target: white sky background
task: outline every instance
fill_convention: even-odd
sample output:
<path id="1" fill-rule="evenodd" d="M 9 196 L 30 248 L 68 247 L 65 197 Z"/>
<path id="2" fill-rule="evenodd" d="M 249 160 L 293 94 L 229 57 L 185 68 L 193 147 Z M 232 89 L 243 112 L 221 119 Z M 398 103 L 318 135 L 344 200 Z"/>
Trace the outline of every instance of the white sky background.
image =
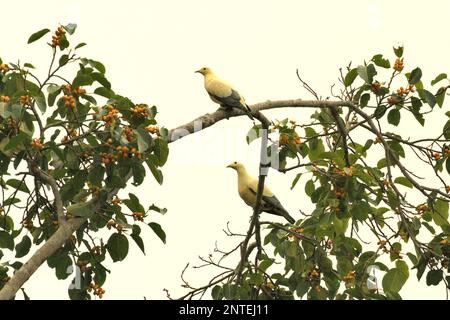
<path id="1" fill-rule="evenodd" d="M 30 33 L 46 27 L 53 29 L 60 23 L 76 22 L 79 26 L 71 42 L 85 42 L 89 45 L 79 51 L 81 55 L 104 62 L 114 90 L 139 102 L 158 105 L 160 124 L 171 128 L 217 108 L 204 93 L 202 77 L 193 71 L 206 64 L 238 88 L 250 104 L 267 100 L 299 98 L 310 99 L 297 80 L 295 70 L 299 67 L 302 77 L 323 97 L 330 96 L 330 85 L 337 82 L 338 70 L 352 60 L 356 66 L 379 52 L 393 59 L 392 45 L 405 45 L 405 69 L 410 70 L 420 65 L 427 83 L 441 72 L 449 72 L 450 44 L 448 34 L 450 1 L 429 1 L 427 6 L 412 1 L 239 1 L 183 0 L 151 1 L 15 1 L 2 3 L 2 26 L 0 56 L 4 61 L 13 62 L 18 59 L 32 63 L 38 68 L 47 68 L 51 50 L 42 42 L 26 45 Z M 164 168 L 164 185 L 159 187 L 149 173 L 147 181 L 138 188 L 130 188 L 147 206 L 153 203 L 169 209 L 165 216 L 153 215 L 155 221 L 161 223 L 167 234 L 167 244 L 163 245 L 150 229 L 142 227 L 147 256 L 143 255 L 130 238 L 130 256 L 123 262 L 108 265 L 112 271 L 105 285 L 107 299 L 151 299 L 166 298 L 162 288 L 168 288 L 174 298 L 184 293 L 179 276 L 186 263 L 199 264 L 197 257 L 212 252 L 216 240 L 226 248 L 231 248 L 233 244 L 221 231 L 229 220 L 235 232 L 246 232 L 251 211 L 237 195 L 235 172 L 224 167 L 236 159 L 245 163 L 251 172 L 256 175 L 259 145 L 247 147 L 244 137 L 251 125 L 246 117 L 222 122 L 200 133 L 190 136 L 170 145 L 169 161 Z M 302 179 L 294 191 L 289 190 L 293 175 L 283 175 L 271 170 L 268 180 L 271 189 L 295 217 L 299 219 L 298 208 L 308 211 L 311 207 L 308 200 L 299 200 L 306 179 Z M 32 299 L 59 299 L 67 297 L 67 281 L 57 281 L 52 270 L 44 266 L 24 285 Z M 434 289 L 415 282 L 415 269 L 401 293 L 404 298 L 445 298 L 445 290 L 440 286 Z M 272 119 L 291 117 L 302 123 L 307 122 L 310 115 L 301 110 L 278 110 L 264 113 Z M 187 278 L 192 285 L 203 285 L 211 274 L 201 269 L 188 271 Z M 403 131 L 405 136 L 412 135 L 417 122 L 412 121 Z"/>

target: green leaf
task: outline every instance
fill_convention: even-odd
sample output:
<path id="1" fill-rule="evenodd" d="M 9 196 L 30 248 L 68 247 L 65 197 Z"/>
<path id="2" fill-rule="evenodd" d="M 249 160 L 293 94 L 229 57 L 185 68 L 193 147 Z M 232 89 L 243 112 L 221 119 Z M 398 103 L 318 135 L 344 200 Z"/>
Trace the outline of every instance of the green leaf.
<path id="1" fill-rule="evenodd" d="M 37 32 L 32 34 L 29 38 L 27 43 L 29 44 L 39 39 L 49 32 L 51 31 L 48 29 L 43 29 Z"/>
<path id="2" fill-rule="evenodd" d="M 149 206 L 148 210 L 155 211 L 163 215 L 167 212 L 167 209 L 165 208 L 160 208 L 157 206 L 153 204 L 150 206 Z"/>
<path id="3" fill-rule="evenodd" d="M 413 184 L 406 178 L 404 177 L 397 177 L 394 181 L 395 183 L 400 184 L 409 188 L 413 188 Z"/>
<path id="4" fill-rule="evenodd" d="M 411 72 L 411 73 L 408 80 L 409 84 L 413 85 L 420 81 L 420 80 L 422 76 L 422 72 L 420 68 L 418 67 Z"/>
<path id="5" fill-rule="evenodd" d="M 382 54 L 378 54 L 373 56 L 372 61 L 378 66 L 384 68 L 390 68 L 390 64 L 389 60 L 383 58 Z"/>
<path id="6" fill-rule="evenodd" d="M 300 178 L 302 174 L 300 173 L 298 173 L 292 182 L 291 187 L 290 189 L 292 190 L 296 185 Z"/>
<path id="7" fill-rule="evenodd" d="M 25 257 L 23 256 L 27 255 L 31 247 L 31 240 L 26 234 L 22 239 L 15 247 L 15 253 L 16 251 L 15 257 L 18 258 Z"/>
<path id="8" fill-rule="evenodd" d="M 69 269 L 72 265 L 72 261 L 68 255 L 64 255 L 60 257 L 59 258 L 56 263 L 55 272 L 57 279 L 61 280 L 64 279 L 69 278 L 67 277 L 71 274 L 67 271 L 71 270 Z"/>
<path id="9" fill-rule="evenodd" d="M 436 103 L 436 99 L 434 95 L 430 92 L 424 89 L 417 89 L 418 93 L 422 100 L 423 100 L 432 108 L 434 107 Z"/>
<path id="10" fill-rule="evenodd" d="M 161 170 L 158 169 L 153 162 L 154 161 L 156 161 L 151 157 L 149 157 L 146 161 L 146 163 L 150 170 L 157 182 L 161 185 L 163 182 L 163 175 L 161 171 Z"/>
<path id="11" fill-rule="evenodd" d="M 360 221 L 363 221 L 368 218 L 369 213 L 372 213 L 372 208 L 367 202 L 361 201 L 359 202 L 354 203 L 350 211 L 353 218 Z"/>
<path id="12" fill-rule="evenodd" d="M 102 96 L 109 99 L 113 97 L 114 96 L 114 92 L 111 90 L 104 87 L 99 87 L 94 90 L 95 95 L 96 94 Z"/>
<path id="13" fill-rule="evenodd" d="M 261 285 L 264 281 L 262 274 L 258 273 L 254 273 L 250 275 L 248 280 L 250 284 L 256 285 L 257 286 Z"/>
<path id="14" fill-rule="evenodd" d="M 395 47 L 393 48 L 395 55 L 399 58 L 401 58 L 403 56 L 403 52 L 404 50 L 403 46 L 400 46 L 396 48 Z"/>
<path id="15" fill-rule="evenodd" d="M 127 238 L 124 234 L 115 233 L 110 236 L 110 237 L 107 242 L 106 247 L 114 263 L 115 262 L 124 260 L 128 253 L 129 247 L 129 243 Z"/>
<path id="16" fill-rule="evenodd" d="M 443 277 L 443 271 L 441 270 L 431 270 L 427 273 L 426 282 L 428 286 L 434 285 L 433 286 L 439 285 L 438 284 L 442 281 Z"/>
<path id="17" fill-rule="evenodd" d="M 354 68 L 348 72 L 344 79 L 344 83 L 345 87 L 347 87 L 351 85 L 354 81 L 358 74 L 358 70 L 355 68 Z"/>
<path id="18" fill-rule="evenodd" d="M 151 143 L 152 139 L 149 133 L 142 128 L 138 128 L 138 129 L 134 131 L 137 133 L 137 140 L 138 148 L 139 152 L 143 153 L 144 152 L 151 146 Z"/>
<path id="19" fill-rule="evenodd" d="M 89 75 L 84 74 L 80 74 L 76 76 L 72 83 L 72 87 L 75 88 L 83 86 L 87 86 L 92 84 L 93 80 L 91 76 Z"/>
<path id="20" fill-rule="evenodd" d="M 15 179 L 8 179 L 10 180 L 6 181 L 6 184 L 16 189 L 25 193 L 30 193 L 30 192 L 26 185 L 24 181 L 19 180 Z"/>
<path id="21" fill-rule="evenodd" d="M 448 159 L 447 157 L 446 164 L 446 169 L 449 174 L 450 174 L 450 156 Z"/>
<path id="22" fill-rule="evenodd" d="M 12 236 L 8 233 L 4 231 L 0 231 L 0 248 L 6 248 L 12 250 L 14 249 L 14 241 Z"/>
<path id="23" fill-rule="evenodd" d="M 375 109 L 374 114 L 377 119 L 379 119 L 383 117 L 387 109 L 386 105 L 380 105 Z"/>
<path id="24" fill-rule="evenodd" d="M 154 232 L 161 240 L 165 245 L 166 241 L 166 235 L 160 224 L 153 222 L 152 222 L 148 224 L 150 227 Z"/>
<path id="25" fill-rule="evenodd" d="M 82 42 L 83 43 L 79 43 L 76 47 L 75 45 L 75 50 L 83 47 L 86 46 L 86 43 Z"/>
<path id="26" fill-rule="evenodd" d="M 315 186 L 313 181 L 311 180 L 309 180 L 305 185 L 305 192 L 310 198 L 311 196 L 315 190 Z"/>
<path id="27" fill-rule="evenodd" d="M 166 163 L 168 158 L 169 152 L 168 144 L 166 140 L 159 138 L 158 138 L 153 141 L 155 142 L 154 149 L 154 153 L 157 160 L 157 165 L 161 167 L 162 166 Z"/>
<path id="28" fill-rule="evenodd" d="M 87 202 L 83 203 L 76 203 L 67 207 L 67 211 L 74 216 L 81 217 L 88 217 L 92 215 L 94 213 L 93 210 L 91 203 Z"/>
<path id="29" fill-rule="evenodd" d="M 388 271 L 384 276 L 382 282 L 383 289 L 385 292 L 394 293 L 398 293 L 406 282 L 407 278 L 402 271 L 396 268 L 393 268 Z"/>
<path id="30" fill-rule="evenodd" d="M 447 78 L 447 74 L 443 73 L 440 73 L 442 74 L 439 74 L 436 78 L 431 81 L 431 85 L 433 86 L 434 85 L 442 80 Z"/>
<path id="31" fill-rule="evenodd" d="M 136 186 L 141 185 L 144 180 L 146 172 L 144 167 L 141 162 L 133 162 L 132 166 L 133 180 L 133 185 Z"/>
<path id="32" fill-rule="evenodd" d="M 368 93 L 366 93 L 362 95 L 360 99 L 360 104 L 361 108 L 363 108 L 367 106 L 370 99 L 370 94 Z"/>
<path id="33" fill-rule="evenodd" d="M 360 77 L 367 83 L 369 84 L 372 83 L 372 79 L 369 76 L 368 71 L 366 66 L 362 66 L 362 65 L 357 67 L 357 72 Z"/>
<path id="34" fill-rule="evenodd" d="M 395 109 L 391 109 L 388 114 L 388 122 L 393 125 L 397 126 L 399 124 L 401 116 L 399 110 L 394 108 Z"/>
<path id="35" fill-rule="evenodd" d="M 69 58 L 68 54 L 65 54 L 61 56 L 59 60 L 59 65 L 62 66 L 66 64 L 68 62 Z"/>
<path id="36" fill-rule="evenodd" d="M 441 109 L 444 103 L 445 95 L 447 88 L 448 87 L 439 88 L 436 94 L 436 102 Z"/>
<path id="37" fill-rule="evenodd" d="M 140 204 L 139 200 L 133 193 L 129 193 L 129 199 L 124 199 L 123 202 L 132 212 L 139 212 L 144 213 L 145 211 L 144 207 Z"/>
<path id="38" fill-rule="evenodd" d="M 4 148 L 5 151 L 16 148 L 18 145 L 25 141 L 30 139 L 29 135 L 23 132 L 20 133 L 9 140 L 9 141 Z"/>
<path id="39" fill-rule="evenodd" d="M 71 148 L 67 148 L 65 149 L 67 153 L 66 154 L 67 166 L 68 168 L 73 170 L 77 170 L 79 165 L 79 158 L 75 152 Z"/>
<path id="40" fill-rule="evenodd" d="M 221 300 L 223 297 L 222 288 L 218 285 L 214 286 L 214 287 L 211 292 L 211 297 L 212 295 L 213 300 Z"/>
<path id="41" fill-rule="evenodd" d="M 396 263 L 396 268 L 400 270 L 406 278 L 409 278 L 409 268 L 406 262 L 402 260 L 397 260 Z"/>
<path id="42" fill-rule="evenodd" d="M 144 254 L 145 256 L 145 250 L 144 243 L 141 237 L 140 236 L 141 230 L 139 226 L 137 225 L 133 225 L 132 230 L 131 238 L 132 238 Z"/>
<path id="43" fill-rule="evenodd" d="M 101 186 L 104 176 L 105 172 L 105 168 L 102 165 L 98 164 L 91 169 L 88 175 L 88 181 L 90 181 L 93 185 L 97 186 Z"/>
<path id="44" fill-rule="evenodd" d="M 433 213 L 432 212 L 433 221 L 437 224 L 435 225 L 442 226 L 448 224 L 449 210 L 449 203 L 443 200 L 439 199 L 437 199 L 435 203 Z"/>
<path id="45" fill-rule="evenodd" d="M 444 126 L 443 129 L 443 134 L 446 139 L 450 140 L 450 120 L 448 120 Z"/>

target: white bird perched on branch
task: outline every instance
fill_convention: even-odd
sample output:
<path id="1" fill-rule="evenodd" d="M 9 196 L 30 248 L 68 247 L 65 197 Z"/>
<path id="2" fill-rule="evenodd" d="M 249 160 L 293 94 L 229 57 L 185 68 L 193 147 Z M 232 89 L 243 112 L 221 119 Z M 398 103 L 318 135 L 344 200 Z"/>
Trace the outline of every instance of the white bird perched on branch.
<path id="1" fill-rule="evenodd" d="M 238 177 L 238 192 L 239 194 L 246 204 L 254 208 L 256 201 L 257 192 L 258 184 L 258 180 L 252 177 L 248 174 L 244 165 L 238 162 L 234 162 L 226 167 L 236 170 Z M 282 216 L 292 224 L 294 224 L 295 220 L 284 208 L 274 194 L 265 186 L 264 186 L 261 203 L 261 211 L 276 215 Z"/>
<path id="2" fill-rule="evenodd" d="M 246 103 L 244 97 L 228 83 L 216 76 L 214 72 L 208 67 L 204 67 L 194 72 L 201 73 L 204 77 L 204 86 L 208 94 L 213 101 L 217 103 L 224 108 L 236 108 L 246 113 L 251 120 L 254 120 L 249 107 Z"/>

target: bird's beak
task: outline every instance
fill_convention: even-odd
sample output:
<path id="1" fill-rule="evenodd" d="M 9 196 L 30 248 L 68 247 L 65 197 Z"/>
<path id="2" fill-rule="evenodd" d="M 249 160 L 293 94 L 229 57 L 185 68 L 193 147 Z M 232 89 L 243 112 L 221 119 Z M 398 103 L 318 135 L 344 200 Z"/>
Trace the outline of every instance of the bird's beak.
<path id="1" fill-rule="evenodd" d="M 196 69 L 195 73 L 201 73 L 201 69 L 197 70 Z"/>
<path id="2" fill-rule="evenodd" d="M 232 168 L 232 165 L 231 164 L 226 167 L 227 168 Z"/>

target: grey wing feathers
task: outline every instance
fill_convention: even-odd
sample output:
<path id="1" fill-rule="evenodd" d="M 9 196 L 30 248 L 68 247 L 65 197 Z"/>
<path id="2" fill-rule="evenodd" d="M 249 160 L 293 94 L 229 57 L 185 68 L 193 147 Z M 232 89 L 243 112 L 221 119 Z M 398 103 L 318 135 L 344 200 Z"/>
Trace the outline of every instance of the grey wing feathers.
<path id="1" fill-rule="evenodd" d="M 295 219 L 289 215 L 289 213 L 284 208 L 280 202 L 275 196 L 269 197 L 263 195 L 262 198 L 262 211 L 272 214 L 282 216 L 292 224 L 296 223 L 295 222 Z M 249 188 L 249 189 L 252 193 L 256 195 L 256 191 L 251 188 Z"/>
<path id="2" fill-rule="evenodd" d="M 219 102 L 219 104 L 223 107 L 234 108 L 232 107 L 239 109 L 247 114 L 251 120 L 254 120 L 253 116 L 251 115 L 251 111 L 247 104 L 243 105 L 241 102 L 241 97 L 238 92 L 232 89 L 232 94 L 226 97 L 220 97 L 210 93 L 208 93 L 213 100 Z"/>

